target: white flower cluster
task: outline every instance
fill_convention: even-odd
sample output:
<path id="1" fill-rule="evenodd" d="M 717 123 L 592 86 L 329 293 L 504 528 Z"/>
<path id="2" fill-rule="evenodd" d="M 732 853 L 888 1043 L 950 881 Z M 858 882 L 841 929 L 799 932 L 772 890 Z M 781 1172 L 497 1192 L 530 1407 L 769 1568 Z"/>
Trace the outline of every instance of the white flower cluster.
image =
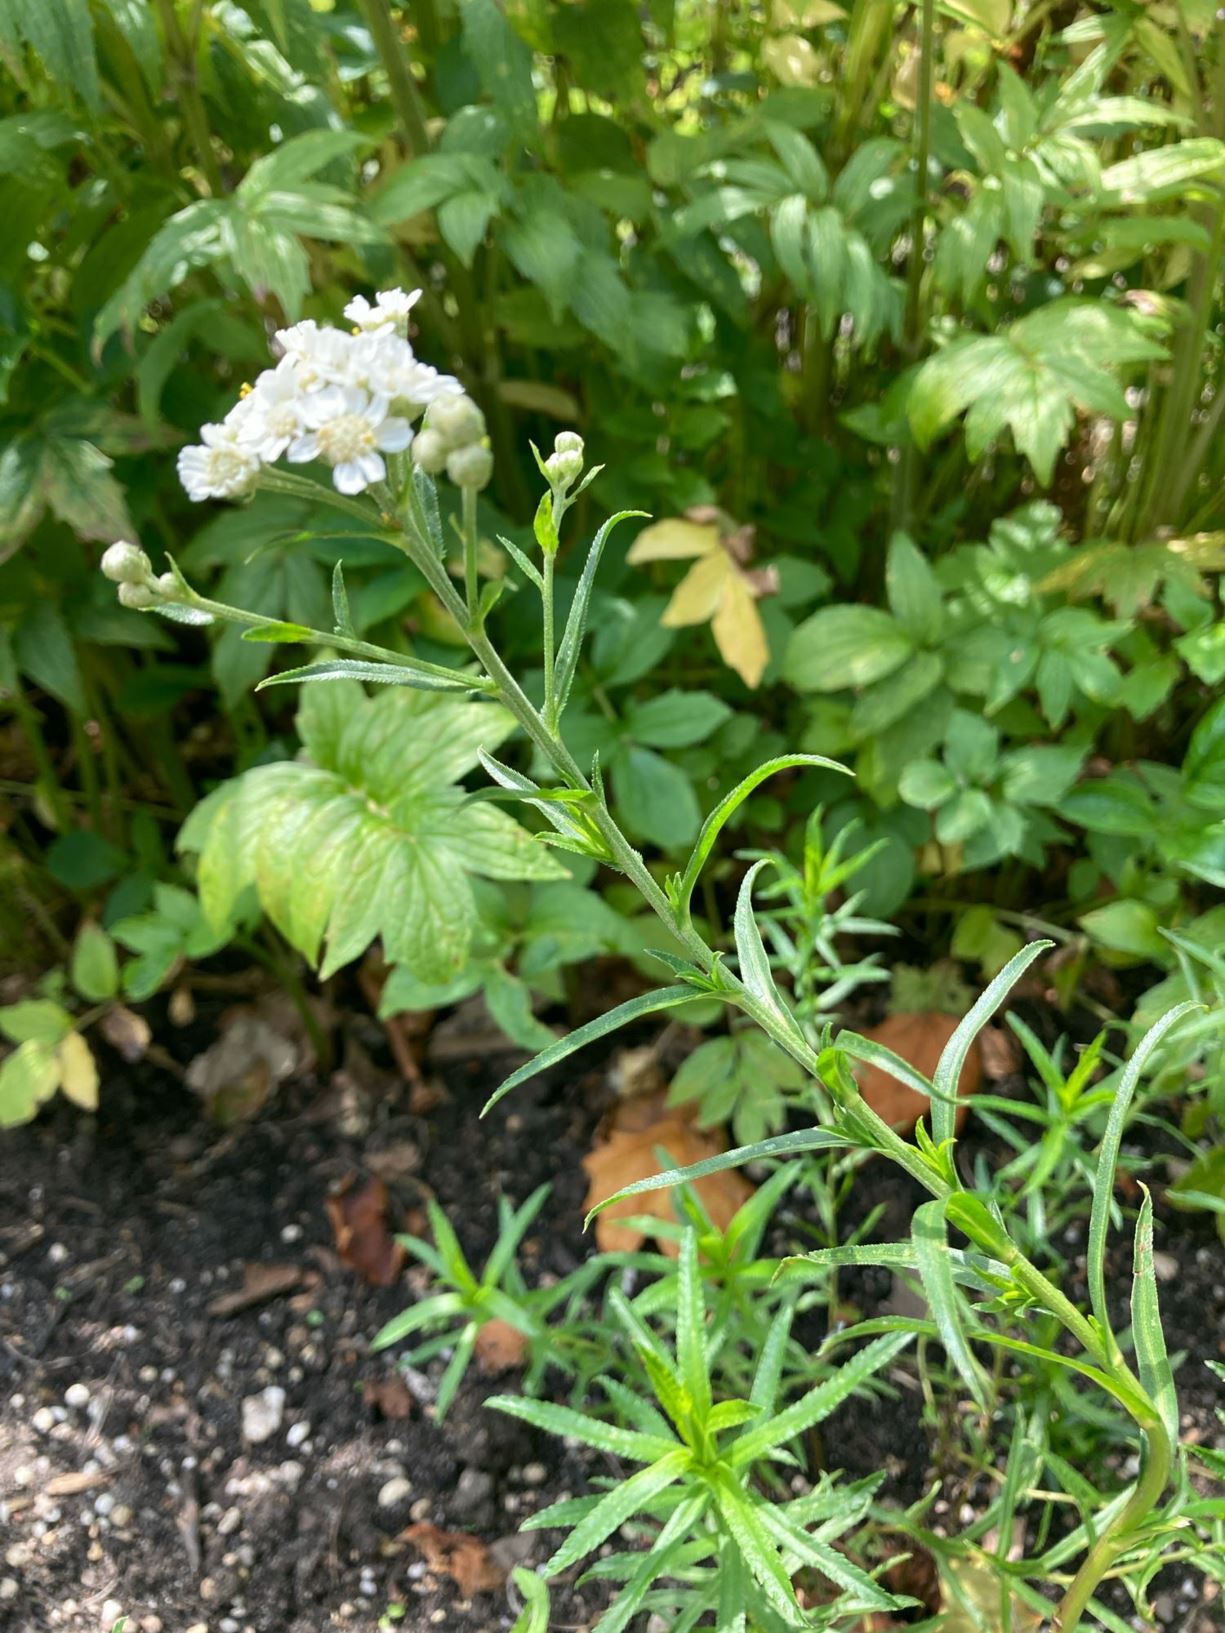
<path id="1" fill-rule="evenodd" d="M 281 359 L 248 387 L 222 423 L 202 426 L 200 444 L 183 448 L 178 459 L 179 476 L 191 500 L 241 497 L 253 491 L 261 467 L 283 457 L 291 463 L 327 462 L 337 491 L 355 496 L 388 475 L 384 455 L 404 452 L 413 440 L 412 422 L 431 406 L 445 402 L 466 403 L 479 418 L 479 410 L 465 398 L 458 380 L 417 359 L 407 338 L 408 316 L 420 293 L 394 289 L 378 293 L 373 303 L 359 295 L 344 310 L 355 327 L 351 333 L 307 319 L 275 334 Z"/>

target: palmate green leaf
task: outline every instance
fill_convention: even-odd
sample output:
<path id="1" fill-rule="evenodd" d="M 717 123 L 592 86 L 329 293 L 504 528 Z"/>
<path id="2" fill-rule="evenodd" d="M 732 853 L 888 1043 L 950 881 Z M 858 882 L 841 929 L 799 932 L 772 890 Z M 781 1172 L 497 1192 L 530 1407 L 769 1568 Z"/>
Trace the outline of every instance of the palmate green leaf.
<path id="1" fill-rule="evenodd" d="M 197 808 L 179 836 L 180 849 L 199 852 L 199 888 L 204 911 L 211 923 L 225 923 L 248 888 L 292 945 L 328 974 L 359 956 L 378 935 L 389 962 L 405 964 L 422 980 L 445 980 L 463 966 L 479 918 L 470 878 L 543 879 L 563 876 L 558 864 L 506 812 L 469 800 L 457 780 L 475 765 L 481 747 L 495 747 L 514 727 L 510 716 L 498 707 L 402 689 L 369 700 L 350 679 L 307 691 L 298 716 L 299 731 L 310 759 L 259 766 L 226 784 Z"/>
<path id="2" fill-rule="evenodd" d="M 1070 436 L 1077 409 L 1123 421 L 1130 411 L 1116 372 L 1120 366 L 1163 358 L 1166 349 L 1152 336 L 1153 323 L 1128 309 L 1088 299 L 1066 298 L 1049 303 L 994 335 L 959 338 L 925 362 L 913 379 L 907 409 L 911 429 L 923 449 L 966 411 L 966 446 L 971 459 L 976 462 L 1005 429 L 1011 430 L 1018 451 L 1028 458 L 1043 485 L 1050 486 L 1056 457 Z"/>
<path id="3" fill-rule="evenodd" d="M 1146 1066 L 1163 1037 L 1180 1019 L 1198 1006 L 1190 1000 L 1167 1012 L 1146 1033 L 1134 1050 L 1116 1090 L 1099 1151 L 1095 1176 L 1086 1261 L 1086 1271 L 1093 1314 L 1105 1336 L 1111 1333 L 1105 1286 L 1105 1258 L 1117 1163 L 1124 1129 L 1132 1101 Z"/>

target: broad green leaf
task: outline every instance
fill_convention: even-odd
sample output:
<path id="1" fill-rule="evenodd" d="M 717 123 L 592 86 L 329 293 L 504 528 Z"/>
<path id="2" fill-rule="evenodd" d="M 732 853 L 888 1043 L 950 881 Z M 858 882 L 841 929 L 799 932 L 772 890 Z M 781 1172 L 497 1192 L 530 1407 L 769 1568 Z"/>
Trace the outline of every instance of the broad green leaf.
<path id="1" fill-rule="evenodd" d="M 1080 915 L 1079 924 L 1101 946 L 1137 959 L 1162 960 L 1165 955 L 1159 919 L 1153 908 L 1146 902 L 1130 898 L 1121 898 Z"/>
<path id="2" fill-rule="evenodd" d="M 514 136 L 521 142 L 530 142 L 536 130 L 537 114 L 532 54 L 495 0 L 463 0 L 460 10 L 465 54 L 476 69 L 482 85 Z"/>
<path id="3" fill-rule="evenodd" d="M 867 685 L 891 673 L 915 650 L 912 636 L 888 612 L 859 604 L 823 608 L 795 628 L 784 653 L 783 672 L 786 679 L 801 691 L 835 691 Z"/>
<path id="4" fill-rule="evenodd" d="M 32 1038 L 21 1044 L 0 1063 L 0 1127 L 12 1127 L 31 1120 L 41 1104 L 55 1093 L 60 1083 L 60 1066 L 54 1049 L 44 1041 Z"/>
<path id="5" fill-rule="evenodd" d="M 35 1042 L 48 1047 L 55 1047 L 73 1028 L 72 1016 L 60 1005 L 48 999 L 24 999 L 0 1009 L 0 1033 L 16 1044 Z"/>
<path id="6" fill-rule="evenodd" d="M 1105 1290 L 1105 1258 L 1116 1172 L 1122 1138 L 1131 1103 L 1148 1063 L 1165 1034 L 1197 1005 L 1189 1001 L 1169 1011 L 1152 1026 L 1136 1046 L 1116 1088 L 1097 1158 L 1086 1260 L 1086 1270 L 1092 1311 L 1111 1348 L 1117 1349 L 1112 1336 Z"/>
<path id="7" fill-rule="evenodd" d="M 532 1077 L 554 1065 L 580 1049 L 639 1017 L 692 1001 L 695 995 L 694 987 L 687 985 L 679 985 L 660 989 L 628 1001 L 561 1038 L 506 1078 L 487 1102 L 482 1111 L 483 1116 L 507 1093 Z"/>
<path id="8" fill-rule="evenodd" d="M 1218 814 L 1225 810 L 1225 696 L 1211 706 L 1193 731 L 1183 765 L 1184 795 L 1191 803 Z"/>
<path id="9" fill-rule="evenodd" d="M 1107 206 L 1146 204 L 1174 198 L 1186 192 L 1189 184 L 1205 177 L 1220 179 L 1225 175 L 1225 142 L 1209 137 L 1191 137 L 1163 146 L 1149 148 L 1111 165 L 1101 173 L 1103 201 Z"/>
<path id="10" fill-rule="evenodd" d="M 932 643 L 940 636 L 944 621 L 942 593 L 934 572 L 927 560 L 908 536 L 896 533 L 889 545 L 886 570 L 886 588 L 890 609 L 896 621 L 920 643 Z"/>
<path id="11" fill-rule="evenodd" d="M 731 711 L 728 705 L 708 692 L 671 689 L 630 707 L 625 722 L 627 733 L 637 741 L 653 748 L 674 748 L 690 746 L 703 741 L 730 717 Z"/>
<path id="12" fill-rule="evenodd" d="M 485 747 L 496 747 L 513 726 L 501 708 L 401 688 L 368 700 L 343 681 L 346 718 L 303 708 L 299 726 L 314 763 L 284 762 L 256 767 L 221 788 L 182 831 L 179 848 L 199 851 L 199 887 L 204 912 L 213 925 L 228 921 L 248 888 L 291 944 L 328 974 L 356 958 L 380 935 L 388 962 L 407 965 L 422 980 L 446 980 L 466 961 L 478 917 L 471 878 L 544 879 L 564 876 L 556 861 L 504 811 L 469 800 L 458 783 Z"/>
<path id="13" fill-rule="evenodd" d="M 701 815 L 691 780 L 683 770 L 652 750 L 629 743 L 619 749 L 611 763 L 611 780 L 616 808 L 631 834 L 665 849 L 673 849 L 689 842 L 698 831 Z"/>
<path id="14" fill-rule="evenodd" d="M 31 47 L 62 94 L 68 97 L 79 95 L 94 112 L 100 111 L 101 101 L 93 24 L 88 6 L 73 0 L 4 0 L 0 10 L 0 38 L 23 40 Z"/>
<path id="15" fill-rule="evenodd" d="M 81 996 L 92 1002 L 103 1002 L 115 996 L 119 989 L 119 969 L 114 944 L 110 936 L 99 925 L 86 923 L 79 932 L 74 944 L 70 969 L 72 983 Z"/>
<path id="16" fill-rule="evenodd" d="M 976 462 L 1007 428 L 1011 430 L 1017 449 L 1028 458 L 1043 486 L 1051 485 L 1056 457 L 1071 435 L 1076 409 L 1122 421 L 1131 413 L 1116 372 L 1121 366 L 1163 358 L 1165 349 L 1151 337 L 1152 324 L 1125 307 L 1068 297 L 1043 306 L 994 335 L 959 338 L 925 362 L 913 380 L 908 405 L 909 425 L 923 449 L 967 409 L 966 442 L 970 458 Z"/>
<path id="17" fill-rule="evenodd" d="M 1136 1225 L 1134 1244 L 1134 1261 L 1131 1303 L 1132 1333 L 1141 1383 L 1157 1407 L 1171 1444 L 1177 1445 L 1180 1427 L 1179 1408 L 1172 1370 L 1169 1362 L 1159 1307 L 1153 1248 L 1153 1213 L 1151 1196 L 1147 1188 L 1142 1186 L 1143 1198 Z"/>

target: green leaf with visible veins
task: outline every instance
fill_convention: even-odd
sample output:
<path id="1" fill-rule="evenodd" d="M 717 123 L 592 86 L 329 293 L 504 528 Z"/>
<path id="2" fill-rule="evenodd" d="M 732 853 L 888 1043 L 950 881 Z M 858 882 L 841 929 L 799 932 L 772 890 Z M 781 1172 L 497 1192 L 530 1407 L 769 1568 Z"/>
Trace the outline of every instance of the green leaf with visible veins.
<path id="1" fill-rule="evenodd" d="M 476 765 L 479 749 L 495 749 L 514 727 L 510 716 L 499 707 L 401 689 L 370 700 L 355 683 L 340 682 L 308 691 L 297 718 L 306 758 L 254 768 L 220 788 L 197 808 L 179 836 L 180 849 L 199 852 L 199 889 L 204 912 L 212 923 L 227 922 L 244 892 L 252 888 L 264 910 L 294 947 L 328 974 L 361 955 L 377 935 L 389 962 L 406 965 L 420 980 L 443 981 L 463 967 L 479 917 L 470 878 L 547 879 L 565 876 L 557 861 L 501 808 L 471 801 L 457 781 Z"/>

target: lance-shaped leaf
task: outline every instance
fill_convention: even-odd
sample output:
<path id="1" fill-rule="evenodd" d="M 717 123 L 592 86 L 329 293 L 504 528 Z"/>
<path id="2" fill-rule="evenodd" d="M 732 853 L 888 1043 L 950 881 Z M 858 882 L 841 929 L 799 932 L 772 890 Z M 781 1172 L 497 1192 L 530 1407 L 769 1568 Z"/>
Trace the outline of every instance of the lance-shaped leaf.
<path id="1" fill-rule="evenodd" d="M 628 1001 L 561 1038 L 509 1076 L 492 1095 L 483 1109 L 482 1115 L 486 1114 L 502 1097 L 520 1084 L 600 1038 L 639 1017 L 695 1000 L 693 987 L 679 985 L 659 989 Z"/>
<path id="2" fill-rule="evenodd" d="M 702 869 L 710 855 L 721 831 L 735 812 L 759 785 L 777 772 L 801 766 L 809 766 L 851 774 L 847 767 L 820 755 L 796 753 L 778 757 L 765 762 L 744 778 L 722 799 L 705 820 L 684 871 L 674 887 L 674 906 L 683 917 L 687 915 L 689 903 Z"/>
<path id="3" fill-rule="evenodd" d="M 975 1400 L 985 1408 L 987 1393 L 981 1366 L 969 1346 L 962 1300 L 954 1279 L 943 1200 L 934 1200 L 920 1206 L 913 1215 L 912 1238 L 917 1268 L 942 1341 L 952 1363 Z"/>
<path id="4" fill-rule="evenodd" d="M 1105 1288 L 1105 1256 L 1116 1170 L 1123 1132 L 1130 1106 L 1144 1070 L 1161 1039 L 1184 1016 L 1198 1006 L 1190 1000 L 1169 1011 L 1152 1026 L 1136 1047 L 1116 1091 L 1099 1151 L 1094 1183 L 1087 1254 L 1087 1277 L 1093 1313 L 1104 1334 L 1111 1335 Z"/>
<path id="5" fill-rule="evenodd" d="M 556 831 L 556 843 L 569 850 L 606 862 L 612 862 L 612 853 L 596 827 L 585 814 L 582 807 L 592 796 L 588 791 L 579 789 L 543 789 L 527 776 L 509 767 L 482 751 L 480 761 L 487 773 L 501 788 L 522 798 L 523 802 L 540 811 Z"/>
<path id="6" fill-rule="evenodd" d="M 1054 944 L 1043 939 L 1018 952 L 998 974 L 957 1027 L 941 1055 L 933 1077 L 932 1136 L 937 1147 L 954 1137 L 958 1086 L 968 1053 L 977 1035 L 991 1018 L 1021 975 L 1039 956 Z"/>
<path id="7" fill-rule="evenodd" d="M 752 888 L 757 875 L 770 859 L 764 858 L 752 866 L 742 882 L 734 916 L 734 932 L 741 981 L 753 998 L 770 1013 L 776 1022 L 786 1029 L 798 1050 L 808 1054 L 807 1044 L 794 1017 L 777 989 L 752 908 Z"/>
<path id="8" fill-rule="evenodd" d="M 594 584 L 603 549 L 613 528 L 622 520 L 648 514 L 637 510 L 628 510 L 614 514 L 598 529 L 588 553 L 557 653 L 555 670 L 556 712 L 559 717 L 566 705 L 573 683 L 587 623 Z"/>
<path id="9" fill-rule="evenodd" d="M 1153 1213 L 1151 1195 L 1143 1186 L 1143 1199 L 1136 1226 L 1134 1244 L 1134 1268 L 1131 1304 L 1132 1330 L 1140 1381 L 1157 1407 L 1171 1443 L 1177 1444 L 1179 1432 L 1179 1410 L 1172 1369 L 1168 1358 L 1159 1307 L 1153 1248 Z"/>
<path id="10" fill-rule="evenodd" d="M 275 674 L 259 682 L 256 691 L 277 685 L 346 680 L 403 687 L 432 692 L 467 693 L 490 690 L 489 683 L 474 675 L 468 676 L 436 666 L 404 660 L 395 664 L 353 659 L 330 659 Z M 269 641 L 300 639 L 299 635 L 260 631 L 248 638 Z M 287 625 L 279 625 L 277 630 L 294 628 Z"/>
<path id="11" fill-rule="evenodd" d="M 179 836 L 180 849 L 198 852 L 200 901 L 210 923 L 225 924 L 248 889 L 292 945 L 327 975 L 359 956 L 380 936 L 388 962 L 406 965 L 420 980 L 439 981 L 452 977 L 465 961 L 479 917 L 471 878 L 544 879 L 563 876 L 560 866 L 513 817 L 489 804 L 470 801 L 458 780 L 474 767 L 482 747 L 495 747 L 513 730 L 513 718 L 498 706 L 400 688 L 370 699 L 348 678 L 305 692 L 296 722 L 305 750 L 303 759 L 256 767 L 222 786 L 195 810 Z"/>

